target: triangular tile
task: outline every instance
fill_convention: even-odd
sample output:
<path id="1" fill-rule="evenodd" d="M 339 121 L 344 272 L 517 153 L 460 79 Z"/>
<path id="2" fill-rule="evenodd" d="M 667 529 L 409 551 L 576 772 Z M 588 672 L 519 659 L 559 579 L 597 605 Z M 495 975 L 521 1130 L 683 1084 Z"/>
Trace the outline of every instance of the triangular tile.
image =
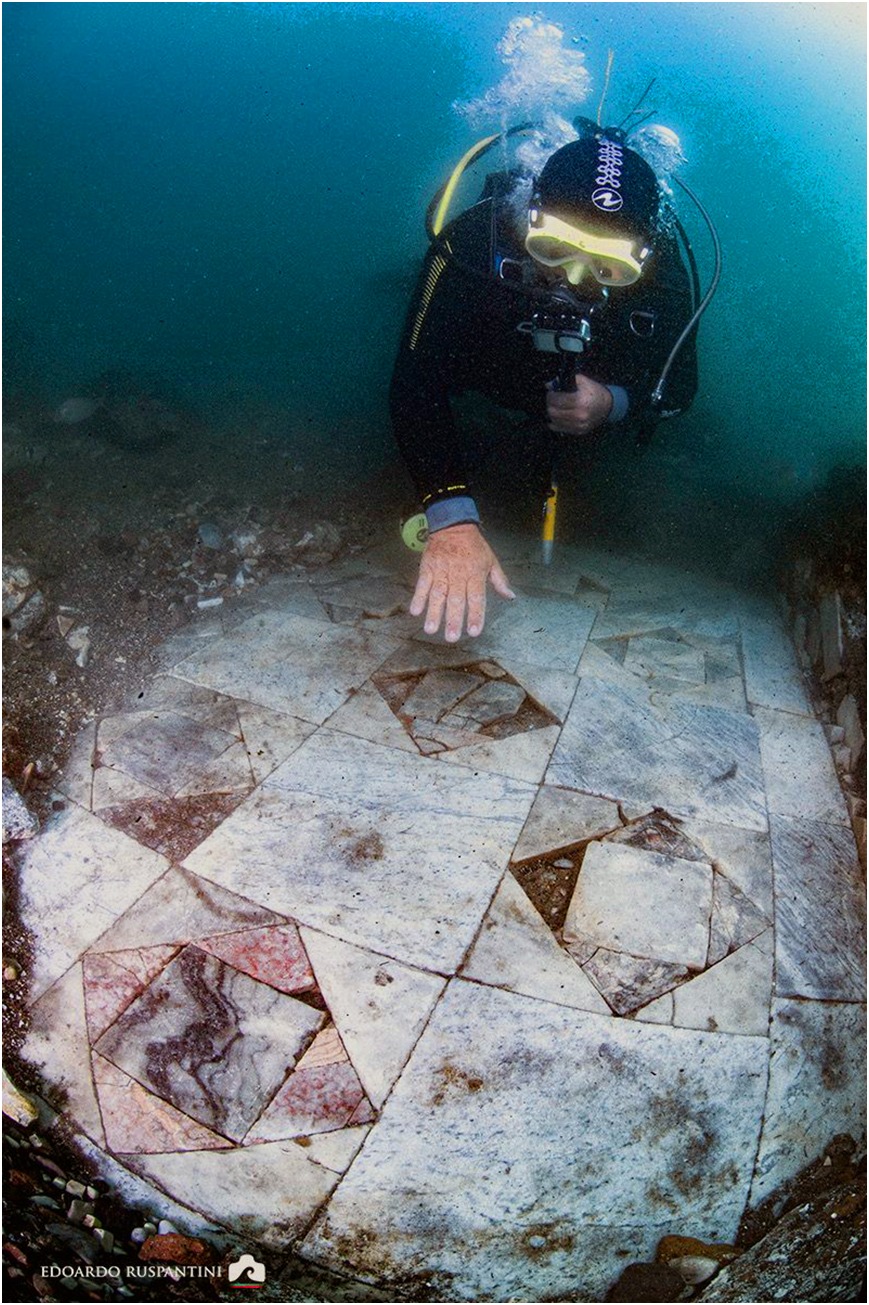
<path id="1" fill-rule="evenodd" d="M 710 926 L 710 939 L 707 965 L 713 965 L 760 934 L 772 923 L 757 906 L 736 884 L 716 870 L 713 883 L 713 901 Z"/>
<path id="2" fill-rule="evenodd" d="M 310 928 L 302 927 L 301 932 L 319 986 L 339 1033 L 369 1097 L 376 1107 L 381 1106 L 408 1058 L 445 984 L 441 977 L 406 966 L 392 959 L 342 941 Z"/>
<path id="3" fill-rule="evenodd" d="M 173 868 L 163 876 L 91 946 L 90 952 L 104 952 L 167 943 L 184 943 L 209 937 L 222 931 L 229 932 L 285 922 L 285 918 L 188 871 Z"/>
<path id="4" fill-rule="evenodd" d="M 508 873 L 503 880 L 484 920 L 475 944 L 462 969 L 462 977 L 578 1009 L 609 1014 L 609 1008 L 595 987 L 571 958 L 559 946 L 550 930 L 512 875 Z"/>
<path id="5" fill-rule="evenodd" d="M 164 966 L 177 950 L 176 945 L 163 945 L 107 953 L 88 954 L 83 959 L 84 991 L 88 1027 L 91 1043 L 95 1042 Z"/>
<path id="6" fill-rule="evenodd" d="M 316 1053 L 312 1061 L 301 1060 L 245 1139 L 247 1143 L 267 1142 L 342 1129 L 350 1124 L 358 1107 L 366 1100 L 364 1090 L 357 1074 L 344 1052 L 340 1061 L 332 1058 L 328 1051 L 324 1058 Z"/>
<path id="7" fill-rule="evenodd" d="M 310 991 L 316 987 L 316 982 L 297 927 L 290 924 L 224 934 L 200 940 L 198 946 L 257 980 L 286 993 Z"/>
<path id="8" fill-rule="evenodd" d="M 356 1126 L 341 1129 L 331 1132 L 312 1135 L 304 1140 L 305 1155 L 310 1159 L 337 1173 L 343 1173 L 355 1157 L 370 1130 L 368 1126 Z"/>
<path id="9" fill-rule="evenodd" d="M 27 1060 L 42 1072 L 49 1100 L 53 1101 L 56 1092 L 65 1115 L 101 1147 L 106 1144 L 93 1082 L 83 988 L 82 965 L 76 963 L 34 1003 L 31 1012 L 31 1021 L 23 1052 Z"/>
<path id="10" fill-rule="evenodd" d="M 93 1070 L 108 1148 L 117 1154 L 142 1154 L 210 1150 L 231 1147 L 231 1143 L 181 1112 L 149 1091 L 114 1065 L 95 1053 L 93 1057 Z"/>

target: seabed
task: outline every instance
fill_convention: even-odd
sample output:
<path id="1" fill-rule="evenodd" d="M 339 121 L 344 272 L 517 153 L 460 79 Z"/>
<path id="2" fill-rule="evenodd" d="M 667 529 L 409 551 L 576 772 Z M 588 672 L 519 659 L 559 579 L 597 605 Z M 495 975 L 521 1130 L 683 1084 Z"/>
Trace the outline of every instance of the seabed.
<path id="1" fill-rule="evenodd" d="M 153 1202 L 179 1229 L 258 1254 L 271 1271 L 287 1254 L 381 1290 L 448 1300 L 602 1299 L 627 1262 L 650 1259 L 664 1234 L 732 1242 L 742 1217 L 819 1155 L 835 1133 L 863 1133 L 864 943 L 856 847 L 826 738 L 807 698 L 777 600 L 615 553 L 567 546 L 543 569 L 526 542 L 507 535 L 495 545 L 520 599 L 510 605 L 493 598 L 484 636 L 447 647 L 406 614 L 416 561 L 396 542 L 302 576 L 279 578 L 165 643 L 162 670 L 127 709 L 87 727 L 59 789 L 56 814 L 23 855 L 24 916 L 35 940 L 28 1056 L 42 1067 L 46 1094 L 105 1177 L 135 1202 Z"/>

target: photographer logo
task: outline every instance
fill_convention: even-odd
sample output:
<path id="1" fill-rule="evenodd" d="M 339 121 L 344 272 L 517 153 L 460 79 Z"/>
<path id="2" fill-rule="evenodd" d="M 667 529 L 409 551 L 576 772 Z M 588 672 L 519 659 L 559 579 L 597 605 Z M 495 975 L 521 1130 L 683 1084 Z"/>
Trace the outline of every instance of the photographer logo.
<path id="1" fill-rule="evenodd" d="M 230 1263 L 227 1270 L 228 1285 L 234 1288 L 258 1288 L 265 1283 L 266 1275 L 265 1265 L 259 1262 L 249 1253 L 245 1253 L 236 1261 Z"/>

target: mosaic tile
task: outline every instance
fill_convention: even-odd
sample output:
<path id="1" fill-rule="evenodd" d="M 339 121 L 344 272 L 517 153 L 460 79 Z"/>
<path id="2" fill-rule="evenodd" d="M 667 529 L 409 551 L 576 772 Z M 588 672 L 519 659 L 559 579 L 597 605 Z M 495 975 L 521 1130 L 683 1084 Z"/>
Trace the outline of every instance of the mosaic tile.
<path id="1" fill-rule="evenodd" d="M 321 603 L 328 608 L 342 608 L 348 610 L 348 619 L 353 620 L 359 617 L 383 619 L 403 611 L 408 607 L 414 587 L 388 576 L 377 576 L 365 575 L 332 582 L 328 584 L 318 584 L 316 578 L 313 582 L 315 590 Z"/>
<path id="2" fill-rule="evenodd" d="M 166 943 L 184 943 L 208 937 L 215 934 L 284 923 L 284 917 L 195 875 L 173 868 L 153 884 L 130 909 L 118 917 L 114 924 L 101 935 L 90 949 L 91 953 L 111 952 Z"/>
<path id="3" fill-rule="evenodd" d="M 252 703 L 238 702 L 237 706 L 240 725 L 255 783 L 259 783 L 278 765 L 293 753 L 316 728 L 312 724 Z"/>
<path id="4" fill-rule="evenodd" d="M 251 618 L 216 644 L 191 657 L 176 667 L 176 674 L 251 702 L 319 725 L 343 703 L 351 690 L 358 687 L 395 648 L 394 640 L 279 612 L 269 612 Z"/>
<path id="5" fill-rule="evenodd" d="M 104 742 L 104 727 L 100 726 L 99 739 L 102 764 L 124 772 L 148 786 L 167 796 L 173 796 L 195 783 L 202 773 L 237 740 L 237 735 L 203 725 L 178 712 L 161 709 L 142 713 L 115 740 Z"/>
<path id="6" fill-rule="evenodd" d="M 473 640 L 465 639 L 460 645 L 477 657 L 490 657 L 505 664 L 505 669 L 510 669 L 510 661 L 569 672 L 575 671 L 597 614 L 597 608 L 549 596 L 524 594 L 512 602 L 490 603 L 487 609 L 487 622 L 482 634 Z"/>
<path id="7" fill-rule="evenodd" d="M 258 983 L 195 946 L 188 946 L 172 961 L 94 1046 L 100 1054 L 195 1120 L 238 1141 L 256 1119 L 325 1017 L 297 1000 Z"/>
<path id="8" fill-rule="evenodd" d="M 390 708 L 380 692 L 370 681 L 360 687 L 329 719 L 329 729 L 339 731 L 373 743 L 379 744 L 417 755 L 420 749 Z"/>
<path id="9" fill-rule="evenodd" d="M 610 843 L 592 843 L 587 849 L 563 930 L 565 941 L 586 941 L 608 949 L 698 969 L 706 963 L 712 898 L 712 866 Z"/>
<path id="10" fill-rule="evenodd" d="M 606 799 L 569 790 L 544 786 L 539 790 L 511 859 L 517 863 L 600 836 L 621 826 L 617 805 Z"/>
<path id="11" fill-rule="evenodd" d="M 303 928 L 301 932 L 316 973 L 318 984 L 352 1062 L 371 1101 L 378 1107 L 383 1103 L 402 1069 L 446 982 L 441 977 L 405 966 L 392 959 L 349 944 L 315 930 Z"/>
<path id="12" fill-rule="evenodd" d="M 806 997 L 827 1000 L 865 1000 L 864 958 L 866 945 L 865 909 L 862 877 L 851 830 L 814 821 L 772 817 L 771 836 L 776 887 L 775 908 L 776 942 L 776 994 L 781 997 Z"/>
<path id="13" fill-rule="evenodd" d="M 750 1207 L 755 1208 L 782 1185 L 795 1177 L 804 1167 L 818 1158 L 836 1134 L 848 1134 L 858 1140 L 865 1131 L 866 1070 L 866 1017 L 865 1005 L 786 1000 L 772 1003 L 770 1078 L 763 1128 L 750 1197 Z"/>
<path id="14" fill-rule="evenodd" d="M 219 757 L 201 767 L 194 776 L 181 785 L 175 794 L 180 797 L 194 796 L 213 793 L 233 793 L 242 794 L 253 788 L 255 781 L 246 745 L 242 742 L 232 743 Z"/>
<path id="15" fill-rule="evenodd" d="M 287 993 L 307 992 L 316 988 L 316 982 L 298 930 L 295 925 L 290 924 L 226 934 L 199 941 L 201 949 L 217 957 L 241 972 L 278 990 Z"/>
<path id="16" fill-rule="evenodd" d="M 87 1023 L 91 1042 L 95 1042 L 176 953 L 177 948 L 171 944 L 110 953 L 86 955 L 83 960 L 83 976 Z"/>
<path id="17" fill-rule="evenodd" d="M 275 1252 L 286 1254 L 295 1240 L 303 1234 L 312 1218 L 337 1185 L 340 1175 L 308 1159 L 304 1150 L 289 1140 L 224 1151 L 194 1152 L 130 1157 L 129 1166 L 156 1184 L 179 1202 L 201 1212 L 205 1217 L 236 1231 L 243 1228 L 247 1243 L 258 1242 Z"/>
<path id="18" fill-rule="evenodd" d="M 93 1083 L 83 988 L 81 964 L 75 964 L 34 1003 L 23 1051 L 24 1057 L 41 1071 L 46 1095 L 86 1134 L 101 1146 L 105 1145 L 105 1136 Z"/>
<path id="19" fill-rule="evenodd" d="M 647 810 L 657 806 L 681 816 L 696 816 L 750 828 L 766 828 L 766 812 L 756 724 L 750 717 L 673 699 L 661 708 L 650 707 L 647 693 L 639 689 L 629 691 L 596 679 L 582 678 L 545 778 L 547 783 L 641 805 Z"/>
<path id="20" fill-rule="evenodd" d="M 227 1148 L 230 1144 L 227 1140 L 213 1133 L 147 1090 L 114 1065 L 95 1054 L 93 1058 L 93 1071 L 108 1148 L 117 1154 L 132 1153 L 175 1152 Z"/>
<path id="21" fill-rule="evenodd" d="M 402 714 L 412 721 L 419 717 L 429 721 L 440 722 L 467 695 L 487 682 L 482 675 L 476 675 L 460 670 L 433 670 L 428 672 L 406 698 L 402 706 Z"/>
<path id="22" fill-rule="evenodd" d="M 845 825 L 850 824 L 847 809 L 824 732 L 820 722 L 794 714 L 759 708 L 754 712 L 760 728 L 760 743 L 770 812 L 779 815 Z"/>
<path id="23" fill-rule="evenodd" d="M 468 1300 L 504 1298 L 544 1299 L 540 1285 L 582 1281 L 588 1273 L 588 1238 L 614 1219 L 631 1224 L 634 1238 L 675 1218 L 694 1229 L 707 1228 L 724 1240 L 735 1234 L 746 1197 L 763 1104 L 767 1069 L 767 1039 L 732 1037 L 611 1020 L 475 984 L 452 981 L 377 1123 L 333 1198 L 301 1245 L 302 1254 L 341 1271 L 370 1276 L 388 1285 L 422 1272 L 441 1298 Z M 541 1255 L 530 1255 L 529 1238 L 542 1239 Z M 593 1182 L 577 1182 L 577 1173 L 593 1175 Z"/>
<path id="24" fill-rule="evenodd" d="M 470 769 L 476 773 L 491 773 L 534 785 L 542 780 L 560 731 L 560 726 L 552 725 L 524 733 L 519 733 L 500 740 L 477 740 L 455 750 L 439 754 L 440 760 L 451 765 Z"/>
<path id="25" fill-rule="evenodd" d="M 356 1072 L 344 1053 L 342 1061 L 327 1063 L 306 1063 L 302 1060 L 251 1130 L 246 1140 L 251 1143 L 259 1143 L 343 1129 L 349 1124 L 356 1110 L 364 1100 L 365 1094 Z"/>
<path id="26" fill-rule="evenodd" d="M 343 1174 L 355 1157 L 370 1131 L 370 1125 L 361 1125 L 325 1133 L 313 1134 L 306 1139 L 305 1153 L 309 1159 L 339 1174 Z"/>
<path id="27" fill-rule="evenodd" d="M 22 889 L 22 918 L 34 936 L 34 959 L 30 969 L 31 999 L 37 997 L 161 876 L 168 866 L 164 858 L 105 825 L 99 818 L 75 806 L 55 815 L 36 838 L 24 849 L 19 863 Z"/>
<path id="28" fill-rule="evenodd" d="M 806 715 L 811 714 L 802 674 L 797 662 L 792 642 L 782 626 L 778 614 L 771 612 L 767 620 L 762 621 L 743 618 L 742 623 L 742 643 L 748 699 L 755 705 Z"/>
<path id="29" fill-rule="evenodd" d="M 695 978 L 676 989 L 672 994 L 674 1005 L 673 1023 L 678 1026 L 735 1034 L 765 1036 L 768 1032 L 773 973 L 773 948 L 772 931 L 768 930 L 753 941 L 742 946 Z"/>
<path id="30" fill-rule="evenodd" d="M 638 1021 L 667 1025 L 672 1025 L 674 1013 L 674 990 L 670 990 L 659 997 L 649 1002 L 645 1005 L 631 1012 L 632 1018 Z"/>
<path id="31" fill-rule="evenodd" d="M 507 873 L 501 884 L 461 972 L 464 978 L 577 1009 L 608 1014 L 608 1007 L 598 991 L 574 961 L 559 946 L 551 931 L 512 876 Z"/>

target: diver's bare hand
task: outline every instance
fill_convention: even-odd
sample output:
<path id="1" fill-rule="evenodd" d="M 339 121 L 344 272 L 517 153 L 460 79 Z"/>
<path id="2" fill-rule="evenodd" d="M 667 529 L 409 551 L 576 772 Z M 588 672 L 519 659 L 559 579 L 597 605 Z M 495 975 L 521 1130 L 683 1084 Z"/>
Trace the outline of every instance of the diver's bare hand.
<path id="1" fill-rule="evenodd" d="M 548 423 L 551 430 L 568 435 L 585 435 L 591 433 L 605 422 L 612 408 L 613 400 L 611 392 L 604 386 L 580 374 L 576 374 L 576 391 L 566 391 L 548 387 L 546 398 Z"/>
<path id="2" fill-rule="evenodd" d="M 461 637 L 466 614 L 468 635 L 475 636 L 481 633 L 485 620 L 487 580 L 503 598 L 514 599 L 515 595 L 495 555 L 476 524 L 465 523 L 445 528 L 430 535 L 421 560 L 419 577 L 409 610 L 412 615 L 419 616 L 426 609 L 424 629 L 427 634 L 437 633 L 443 618 L 445 641 L 456 643 Z"/>

